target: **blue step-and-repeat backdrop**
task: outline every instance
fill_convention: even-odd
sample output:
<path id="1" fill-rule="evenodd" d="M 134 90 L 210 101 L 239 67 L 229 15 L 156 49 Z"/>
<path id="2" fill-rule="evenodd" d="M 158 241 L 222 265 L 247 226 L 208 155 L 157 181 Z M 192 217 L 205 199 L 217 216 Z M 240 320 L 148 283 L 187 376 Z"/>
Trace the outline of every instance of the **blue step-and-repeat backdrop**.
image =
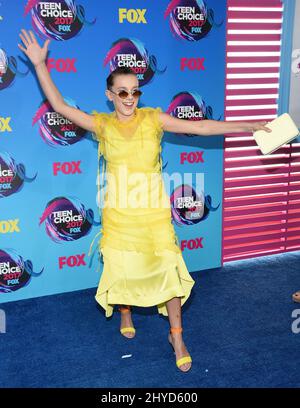
<path id="1" fill-rule="evenodd" d="M 51 39 L 47 63 L 51 76 L 67 103 L 89 113 L 93 110 L 108 112 L 113 109 L 105 96 L 106 76 L 117 66 L 129 66 L 137 73 L 143 93 L 139 106 L 161 107 L 165 112 L 182 119 L 197 120 L 209 119 L 224 120 L 225 53 L 226 33 L 226 0 L 120 0 L 116 1 L 74 0 L 37 1 L 33 0 L 1 0 L 0 5 L 0 303 L 22 299 L 95 287 L 99 281 L 103 266 L 97 256 L 87 256 L 92 239 L 101 228 L 97 189 L 97 142 L 92 139 L 91 134 L 79 128 L 54 111 L 45 98 L 37 79 L 34 68 L 18 47 L 20 29 L 33 30 L 41 45 L 46 38 Z M 164 181 L 176 174 L 193 174 L 186 182 L 183 196 L 182 180 L 176 185 L 176 177 L 170 192 L 173 221 L 185 261 L 190 272 L 219 267 L 221 263 L 223 168 L 223 135 L 201 136 L 165 133 L 162 143 Z"/>

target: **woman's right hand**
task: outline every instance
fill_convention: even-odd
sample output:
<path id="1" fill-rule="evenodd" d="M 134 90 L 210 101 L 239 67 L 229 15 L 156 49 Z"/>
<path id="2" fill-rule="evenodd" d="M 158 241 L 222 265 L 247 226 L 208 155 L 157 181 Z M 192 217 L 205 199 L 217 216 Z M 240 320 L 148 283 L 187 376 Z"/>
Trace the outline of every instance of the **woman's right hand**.
<path id="1" fill-rule="evenodd" d="M 45 62 L 47 55 L 48 50 L 48 46 L 50 41 L 49 39 L 46 40 L 43 46 L 44 47 L 40 47 L 32 31 L 29 31 L 29 35 L 28 33 L 25 29 L 21 29 L 22 33 L 19 34 L 26 48 L 25 48 L 20 44 L 18 44 L 18 46 L 26 55 L 31 61 L 34 66 L 36 67 L 40 64 L 44 62 Z"/>

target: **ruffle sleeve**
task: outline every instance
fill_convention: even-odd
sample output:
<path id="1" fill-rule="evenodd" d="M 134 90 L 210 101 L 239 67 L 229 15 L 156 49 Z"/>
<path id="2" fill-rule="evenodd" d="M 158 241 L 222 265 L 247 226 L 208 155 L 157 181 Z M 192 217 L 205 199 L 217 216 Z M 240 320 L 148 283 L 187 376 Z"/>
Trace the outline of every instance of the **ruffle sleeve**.
<path id="1" fill-rule="evenodd" d="M 92 135 L 93 139 L 99 142 L 100 142 L 103 137 L 103 119 L 102 114 L 98 112 L 95 110 L 94 109 L 91 113 L 94 119 L 95 128 L 95 132 L 92 132 Z"/>

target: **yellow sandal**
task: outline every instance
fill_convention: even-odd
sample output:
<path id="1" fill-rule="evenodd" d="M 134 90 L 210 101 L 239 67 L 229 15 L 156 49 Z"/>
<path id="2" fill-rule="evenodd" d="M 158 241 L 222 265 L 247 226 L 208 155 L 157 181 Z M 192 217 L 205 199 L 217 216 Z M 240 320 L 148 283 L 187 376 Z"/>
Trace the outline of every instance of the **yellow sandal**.
<path id="1" fill-rule="evenodd" d="M 185 356 L 177 360 L 176 359 L 176 364 L 180 371 L 186 372 L 190 370 L 191 366 L 187 369 L 183 370 L 179 368 L 184 364 L 189 363 L 189 362 L 192 363 L 192 359 L 190 355 L 187 356 Z M 181 333 L 182 331 L 182 327 L 171 327 L 170 330 L 170 334 L 177 333 Z M 174 355 L 175 353 L 176 355 L 174 347 L 172 343 L 168 337 L 168 340 L 174 351 Z"/>
<path id="2" fill-rule="evenodd" d="M 128 333 L 134 333 L 135 335 L 135 328 L 133 327 L 122 327 L 124 328 L 120 329 L 121 334 Z M 128 313 L 130 311 L 130 307 L 119 307 L 118 310 L 122 313 Z M 124 337 L 128 338 L 132 338 L 135 336 L 129 337 L 125 336 Z"/>

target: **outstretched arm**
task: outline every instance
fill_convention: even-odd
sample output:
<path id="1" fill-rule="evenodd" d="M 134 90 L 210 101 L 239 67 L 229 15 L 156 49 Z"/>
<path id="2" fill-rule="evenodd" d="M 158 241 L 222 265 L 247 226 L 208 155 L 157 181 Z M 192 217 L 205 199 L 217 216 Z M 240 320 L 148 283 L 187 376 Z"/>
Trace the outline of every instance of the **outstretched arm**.
<path id="1" fill-rule="evenodd" d="M 50 41 L 48 38 L 41 49 L 32 31 L 27 32 L 26 30 L 22 29 L 22 33 L 19 34 L 25 47 L 18 43 L 19 48 L 23 51 L 30 60 L 34 66 L 41 86 L 47 99 L 54 110 L 80 127 L 89 131 L 93 132 L 95 131 L 95 127 L 93 115 L 88 114 L 80 110 L 66 104 L 61 94 L 55 85 L 49 73 L 45 62 L 48 50 L 48 46 Z"/>
<path id="2" fill-rule="evenodd" d="M 198 121 L 193 121 L 175 118 L 168 114 L 164 113 L 159 113 L 161 122 L 163 127 L 163 131 L 178 133 L 191 134 L 204 136 L 219 135 L 228 133 L 243 132 L 253 132 L 257 130 L 263 130 L 269 132 L 272 130 L 265 126 L 263 126 L 269 122 L 263 121 L 259 122 L 221 121 L 205 119 Z"/>

